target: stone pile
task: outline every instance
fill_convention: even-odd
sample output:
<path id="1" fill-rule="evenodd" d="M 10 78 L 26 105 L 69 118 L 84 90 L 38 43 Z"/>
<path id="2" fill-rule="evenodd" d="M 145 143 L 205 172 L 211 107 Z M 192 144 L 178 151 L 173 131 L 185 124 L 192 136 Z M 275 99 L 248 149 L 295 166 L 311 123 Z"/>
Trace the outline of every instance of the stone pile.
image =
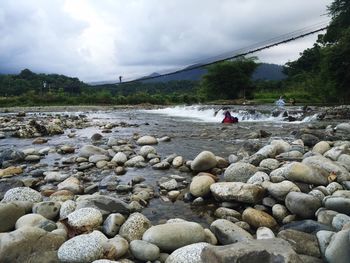
<path id="1" fill-rule="evenodd" d="M 87 145 L 79 146 L 65 145 L 17 150 L 9 149 L 0 153 L 1 168 L 0 173 L 0 256 L 1 262 L 164 262 L 169 263 L 196 262 L 348 262 L 350 254 L 350 140 L 324 140 L 332 132 L 346 131 L 350 124 L 342 123 L 334 127 L 326 127 L 322 134 L 312 134 L 312 129 L 300 131 L 299 138 L 293 141 L 272 140 L 253 154 L 232 154 L 228 160 L 209 151 L 202 151 L 190 161 L 176 154 L 163 157 L 157 153 L 157 144 L 169 141 L 169 137 L 157 138 L 149 135 L 143 136 L 135 135 L 130 141 L 112 137 L 98 145 Z M 206 227 L 198 223 L 175 218 L 154 225 L 142 212 L 151 200 L 158 197 L 170 201 L 184 200 L 198 206 L 210 202 L 216 204 L 212 222 Z M 134 176 L 129 183 L 120 183 L 120 177 L 132 169 L 140 169 L 151 166 L 154 170 L 173 170 L 177 173 L 161 176 L 155 186 L 145 182 L 147 176 Z M 47 154 L 60 154 L 56 169 L 46 169 L 44 164 Z M 100 141 L 102 137 L 94 136 L 94 141 Z M 111 129 L 113 125 L 104 128 Z"/>

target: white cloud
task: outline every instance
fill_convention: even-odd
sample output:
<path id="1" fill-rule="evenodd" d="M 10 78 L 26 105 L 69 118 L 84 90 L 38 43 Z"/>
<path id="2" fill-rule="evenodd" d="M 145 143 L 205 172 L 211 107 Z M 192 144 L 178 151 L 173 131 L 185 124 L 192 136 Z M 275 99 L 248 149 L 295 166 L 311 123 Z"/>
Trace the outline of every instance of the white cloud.
<path id="1" fill-rule="evenodd" d="M 0 72 L 17 71 L 27 67 L 37 72 L 54 72 L 71 76 L 76 76 L 85 81 L 92 81 L 114 79 L 121 75 L 127 78 L 185 66 L 194 62 L 251 45 L 328 19 L 324 14 L 331 0 L 297 0 L 293 1 L 281 0 L 219 0 L 127 0 L 49 0 L 2 0 L 0 12 L 0 32 L 1 36 L 0 47 Z M 312 46 L 315 36 L 278 47 L 256 54 L 263 61 L 272 62 L 281 64 L 296 58 L 303 49 Z"/>

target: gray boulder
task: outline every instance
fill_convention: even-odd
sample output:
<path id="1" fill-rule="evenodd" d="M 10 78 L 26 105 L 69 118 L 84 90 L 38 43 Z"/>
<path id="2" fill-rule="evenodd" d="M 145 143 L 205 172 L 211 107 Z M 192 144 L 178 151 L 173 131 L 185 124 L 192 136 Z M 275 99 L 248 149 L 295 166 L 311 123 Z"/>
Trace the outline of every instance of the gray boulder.
<path id="1" fill-rule="evenodd" d="M 15 226 L 15 224 L 18 218 L 19 218 L 25 214 L 25 209 L 22 207 L 16 204 L 12 203 L 0 203 L 0 232 L 7 232 L 13 230 Z"/>
<path id="2" fill-rule="evenodd" d="M 225 181 L 230 182 L 242 182 L 246 183 L 249 179 L 251 177 L 259 170 L 253 165 L 248 163 L 238 162 L 230 165 L 225 171 L 224 175 Z"/>
<path id="3" fill-rule="evenodd" d="M 197 172 L 204 171 L 214 168 L 217 164 L 217 160 L 215 156 L 212 152 L 208 151 L 202 151 L 201 153 L 197 155 L 193 161 L 191 163 L 191 169 L 194 171 L 199 171 Z"/>
<path id="4" fill-rule="evenodd" d="M 302 218 L 313 218 L 317 209 L 321 207 L 321 201 L 317 198 L 313 196 L 304 193 L 296 192 L 290 192 L 286 197 L 285 201 L 287 209 L 298 216 Z"/>
<path id="5" fill-rule="evenodd" d="M 240 183 L 242 182 L 222 182 L 220 183 L 215 183 L 210 186 L 210 190 L 215 198 L 222 201 L 235 201 L 247 203 L 257 203 L 262 200 L 265 194 L 265 189 L 259 185 Z"/>
<path id="6" fill-rule="evenodd" d="M 62 244 L 65 240 L 63 236 L 54 234 L 46 231 L 42 229 L 35 227 L 24 227 L 17 230 L 7 233 L 0 233 L 0 261 L 4 263 L 25 262 L 48 263 L 58 263 L 59 261 L 57 257 L 57 251 Z"/>
<path id="7" fill-rule="evenodd" d="M 204 248 L 202 252 L 201 256 L 203 263 L 214 263 L 212 262 L 221 263 L 244 262 L 253 262 L 276 263 L 276 262 L 283 263 L 303 263 L 299 257 L 289 244 L 288 242 L 282 239 L 276 238 L 272 239 L 252 240 L 247 240 L 240 242 L 224 246 L 209 246 Z"/>
<path id="8" fill-rule="evenodd" d="M 204 229 L 199 223 L 183 221 L 179 222 L 169 223 L 153 226 L 146 231 L 143 235 L 142 240 L 152 243 L 156 245 L 163 251 L 171 252 L 181 247 L 191 244 L 205 241 L 206 235 Z"/>
<path id="9" fill-rule="evenodd" d="M 227 220 L 223 219 L 220 219 L 216 220 L 211 224 L 210 229 L 215 235 L 220 243 L 221 244 L 225 245 L 243 241 L 253 239 L 253 236 L 248 232 L 242 228 L 235 224 Z"/>

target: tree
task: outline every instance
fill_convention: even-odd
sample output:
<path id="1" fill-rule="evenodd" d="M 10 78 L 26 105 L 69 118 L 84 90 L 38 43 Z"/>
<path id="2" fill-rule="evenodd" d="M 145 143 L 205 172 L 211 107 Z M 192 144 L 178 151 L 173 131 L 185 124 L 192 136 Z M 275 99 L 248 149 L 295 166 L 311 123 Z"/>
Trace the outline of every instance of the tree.
<path id="1" fill-rule="evenodd" d="M 207 74 L 204 75 L 200 84 L 199 93 L 207 99 L 211 100 L 216 99 L 235 99 L 241 97 L 245 97 L 252 88 L 251 76 L 258 65 L 255 62 L 255 58 L 249 59 L 242 58 L 232 61 L 226 61 L 216 64 L 209 66 Z"/>

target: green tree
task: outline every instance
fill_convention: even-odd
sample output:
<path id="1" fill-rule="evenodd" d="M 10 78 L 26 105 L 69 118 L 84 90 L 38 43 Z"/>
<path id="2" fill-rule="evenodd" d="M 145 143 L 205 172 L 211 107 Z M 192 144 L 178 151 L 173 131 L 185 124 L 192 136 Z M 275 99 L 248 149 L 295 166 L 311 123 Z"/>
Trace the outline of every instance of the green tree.
<path id="1" fill-rule="evenodd" d="M 199 94 L 209 100 L 218 99 L 235 99 L 240 97 L 244 97 L 251 91 L 252 87 L 251 75 L 252 75 L 258 64 L 254 60 L 256 59 L 247 59 L 243 58 L 232 61 L 227 61 L 212 65 L 208 67 L 208 72 L 204 75 L 200 84 L 199 90 Z"/>

